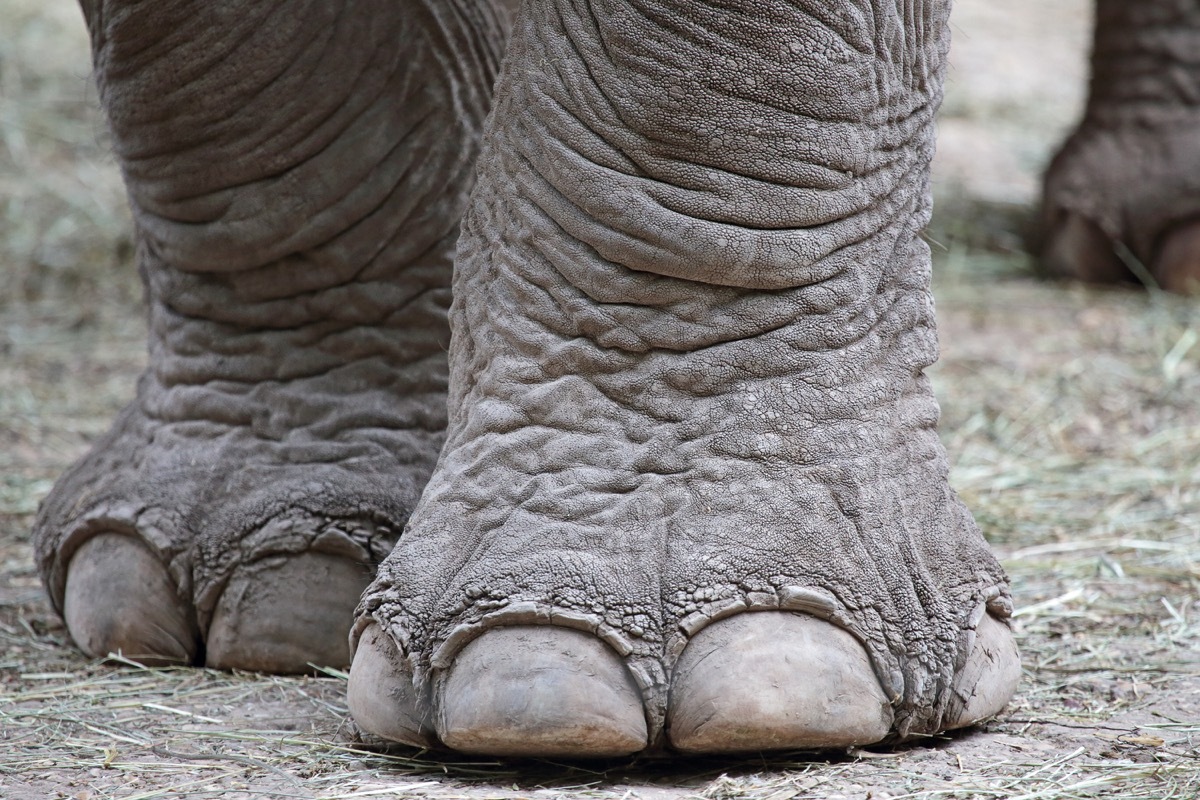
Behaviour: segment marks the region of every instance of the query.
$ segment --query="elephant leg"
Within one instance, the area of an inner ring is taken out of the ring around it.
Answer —
[[[1116,0],[1097,0],[1090,92],[1084,118],[1051,163],[1045,178],[1043,206],[1043,261],[1051,274],[1094,282],[1139,280],[1168,290],[1187,293],[1200,290],[1200,114],[1200,6],[1186,0],[1149,0],[1133,3]]]
[[[508,21],[487,0],[369,0],[334,3],[142,2],[87,0],[83,6],[92,37],[97,83],[130,199],[149,310],[149,362],[134,399],[92,451],[61,478],[41,508],[34,532],[38,559],[49,592],[79,647],[94,657],[117,651],[141,661],[289,672],[349,663],[347,636],[359,595],[399,534],[436,460],[444,436],[451,260]]]
[[[939,411],[923,371],[937,358],[929,253],[919,234],[929,217],[929,166],[947,42],[945,2],[828,3],[775,0],[527,0],[513,30],[456,259],[447,443],[420,504],[360,606],[349,690],[350,711],[365,729],[399,741],[493,754],[602,756],[667,746],[696,753],[843,746],[917,736],[964,725],[997,712],[1012,694],[1020,670],[1010,630],[1007,579],[947,481],[947,461],[936,432]]]

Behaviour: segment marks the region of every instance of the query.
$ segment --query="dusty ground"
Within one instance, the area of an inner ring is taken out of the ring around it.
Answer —
[[[1026,677],[1016,700],[1000,719],[973,733],[896,750],[734,761],[636,762],[573,767],[546,763],[437,762],[410,752],[380,753],[357,740],[347,722],[341,677],[290,679],[187,670],[155,671],[90,662],[72,650],[31,568],[28,528],[38,501],[128,397],[143,359],[142,326],[120,185],[91,103],[85,37],[75,9],[67,0],[0,0],[0,598],[0,798],[319,797],[813,798],[1196,798],[1200,790],[1200,304],[1135,293],[1096,293],[1035,283],[1020,248],[1022,224],[1036,193],[1037,172],[1081,104],[1088,19],[1082,0],[960,1],[937,175],[941,210],[929,237],[937,242],[944,359],[934,375],[945,410],[943,435],[955,463],[953,478],[1013,576]]]

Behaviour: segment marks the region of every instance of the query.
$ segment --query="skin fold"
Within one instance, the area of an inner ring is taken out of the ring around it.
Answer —
[[[946,63],[949,3],[940,1],[628,0],[374,0],[311,3],[85,2],[100,92],[130,196],[149,308],[151,364],[112,430],[59,481],[41,509],[34,534],[41,573],[76,642],[93,657],[117,650],[146,661],[293,672],[352,660],[348,705],[362,728],[395,741],[501,755],[604,756],[668,747],[692,753],[841,746],[910,739],[968,725],[1003,708],[1020,674],[1007,578],[951,487],[927,370],[938,356],[928,248],[920,236],[930,213],[929,167]],[[1155,82],[1153,64],[1177,55],[1159,31],[1190,11],[1164,0],[1130,13],[1102,0],[1090,114],[1050,171],[1046,205],[1052,233],[1047,251],[1072,275],[1112,238],[1186,262],[1189,238],[1162,238],[1191,218],[1186,202],[1140,216],[1112,206],[1104,182],[1080,183],[1090,141],[1137,141],[1123,114],[1166,121],[1191,84]],[[1152,64],[1104,89],[1108,62]],[[1183,153],[1140,140],[1138,153]]]

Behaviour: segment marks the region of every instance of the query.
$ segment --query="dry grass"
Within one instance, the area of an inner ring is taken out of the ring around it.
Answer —
[[[89,45],[78,7],[61,0],[2,0],[0,12],[4,33],[0,38],[0,221],[4,234],[0,239],[0,257],[5,279],[0,304],[5,307],[44,300],[61,301],[76,297],[105,302],[136,302],[141,293],[135,277],[124,265],[130,258],[130,235],[123,188],[108,151],[106,130],[95,111],[95,93],[88,80],[90,69]],[[83,321],[91,313],[85,304],[76,302],[73,311]]]
[[[1017,622],[1027,677],[1006,715],[980,731],[898,750],[751,760],[642,761],[571,766],[540,762],[492,763],[377,750],[358,740],[346,718],[342,676],[282,678],[198,670],[152,670],[87,661],[70,647],[61,624],[47,606],[31,562],[28,532],[34,510],[57,473],[81,453],[128,396],[143,359],[142,326],[120,185],[90,102],[85,41],[75,8],[64,1],[0,0],[0,473],[0,798],[357,797],[790,798],[1038,798],[1196,798],[1200,789],[1200,305],[1151,294],[1087,292],[1032,283],[1019,245],[1030,174],[1009,185],[961,186],[931,235],[938,243],[944,359],[934,374],[944,409],[944,436],[955,464],[953,478],[1011,573],[1020,609]],[[948,127],[959,137],[997,113],[981,90],[950,101]],[[1008,131],[1021,127],[1008,100],[1000,100]],[[1039,146],[1018,148],[1019,168]]]

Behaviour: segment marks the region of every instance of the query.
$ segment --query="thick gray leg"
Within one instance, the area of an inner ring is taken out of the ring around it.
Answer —
[[[490,2],[364,0],[344,3],[96,2],[85,3],[101,97],[133,209],[150,317],[150,364],[132,401],[103,440],[59,481],[36,521],[37,552],[47,585],[79,646],[95,657],[116,649],[148,661],[185,662],[276,671],[306,670],[308,662],[347,664],[346,636],[358,596],[405,524],[443,440],[450,263],[505,31]]]
[[[633,680],[642,691],[648,743],[705,751],[841,745],[936,731],[998,711],[1011,693],[1015,665],[1005,576],[947,483],[947,464],[935,430],[939,412],[923,370],[937,357],[927,248],[918,235],[929,213],[928,168],[946,46],[945,2],[855,3],[663,0],[529,0],[516,24],[457,257],[447,446],[405,534],[365,595],[358,630],[363,662],[390,664],[376,696],[407,697],[423,743],[436,736],[481,752],[516,752],[503,742],[558,739],[558,754],[592,755],[639,747],[626,734],[636,723],[621,688]],[[579,630],[596,638],[594,690],[573,689],[561,702],[589,708],[600,697],[620,697],[620,716],[577,738],[553,715],[489,700],[450,721],[461,686],[488,676],[489,651],[511,663],[504,626],[572,628],[541,649],[562,657],[505,669],[514,693],[568,685]],[[747,714],[737,702],[715,717],[699,705],[725,691],[711,682],[735,669],[748,698],[764,697],[774,676],[789,675],[790,706]],[[844,719],[817,730],[803,721],[823,669],[845,693],[872,686],[843,704]],[[729,642],[748,642],[763,669],[741,668]],[[387,658],[362,652],[381,630],[391,638]],[[693,738],[702,718],[724,732]],[[999,663],[963,679],[965,664]],[[959,697],[987,697],[965,715]],[[706,676],[696,660],[725,665]],[[976,658],[977,643],[1000,661]]]

